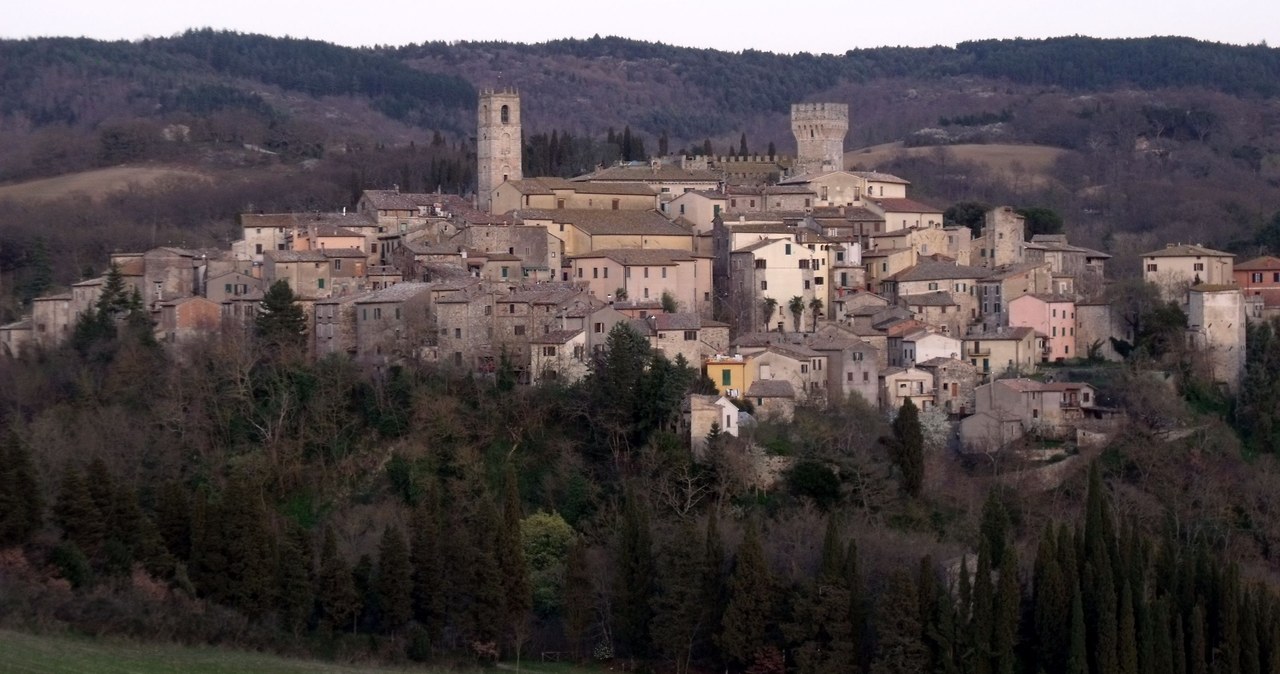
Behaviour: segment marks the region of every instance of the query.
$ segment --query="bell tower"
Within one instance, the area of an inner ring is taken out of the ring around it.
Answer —
[[[477,145],[477,197],[478,207],[486,211],[491,211],[491,192],[505,181],[522,179],[522,141],[519,94],[513,89],[505,88],[501,90],[487,89],[481,91],[478,106]]]

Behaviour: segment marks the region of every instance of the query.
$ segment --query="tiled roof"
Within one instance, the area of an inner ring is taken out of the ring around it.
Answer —
[[[557,177],[536,177],[509,182],[524,194],[531,194],[551,195],[557,190],[567,190],[583,194],[602,194],[648,196],[653,196],[657,193],[646,184],[608,183],[600,183],[580,181],[576,182]]]
[[[320,251],[326,258],[367,258],[368,254],[357,249],[349,248],[326,249],[320,249]]]
[[[1048,262],[1040,263],[1019,263],[999,266],[988,276],[980,280],[983,281],[998,281],[1005,280],[1026,273],[1035,269],[1047,266]]]
[[[363,194],[374,208],[380,210],[416,210],[420,207],[431,207],[435,204],[440,202],[443,195],[419,193],[408,193],[397,190],[365,190]]]
[[[1144,257],[1235,257],[1232,254],[1207,248],[1199,245],[1187,244],[1171,244],[1162,249],[1141,254]]]
[[[976,367],[967,362],[953,358],[943,357],[936,357],[922,362],[916,363],[916,367],[921,368],[954,367],[972,372],[976,371]]]
[[[1074,298],[1065,295],[1048,293],[1029,293],[1023,297],[1029,296],[1045,303],[1074,303]],[[1017,298],[1008,302],[1011,304],[1022,298]]]
[[[322,251],[318,250],[286,250],[282,251],[265,251],[264,256],[269,259],[279,263],[320,262],[326,262],[328,259]]]
[[[370,293],[357,301],[357,303],[370,303],[397,302],[407,300],[432,289],[432,284],[417,282],[404,282]]]
[[[794,388],[790,382],[785,380],[771,379],[758,379],[752,383],[745,395],[750,398],[794,398],[795,394]]]
[[[1240,287],[1233,284],[1206,284],[1202,283],[1191,287],[1190,290],[1196,292],[1220,292],[1239,291]]]
[[[912,183],[902,178],[890,174],[874,171],[850,171],[848,172],[869,181],[892,183],[907,185]]]
[[[530,342],[536,344],[563,344],[567,343],[582,333],[582,330],[554,330],[545,334],[534,337]]]
[[[930,213],[942,213],[943,209],[938,208],[912,199],[904,198],[884,198],[880,199],[876,199],[875,203],[887,212]]]
[[[617,235],[686,236],[693,234],[690,230],[680,227],[653,210],[602,210],[580,209],[522,209],[514,212],[524,221],[535,220],[548,220],[554,223],[571,224],[591,235]]]
[[[961,279],[980,279],[989,276],[989,270],[982,268],[966,266],[951,263],[931,261],[923,261],[918,264],[890,276],[887,280],[902,282],[911,281],[923,281]]]
[[[599,250],[574,256],[570,259],[584,259],[607,258],[625,266],[670,266],[683,261],[688,261],[700,258],[709,258],[709,256],[696,254],[690,251],[675,249],[611,249]]]
[[[1269,271],[1280,270],[1280,258],[1273,256],[1262,256],[1234,265],[1234,271]]]
[[[660,331],[675,330],[698,330],[703,327],[701,318],[698,314],[690,312],[680,312],[676,313],[664,313],[652,314],[648,317],[655,329]]]
[[[900,299],[910,306],[956,306],[958,304],[949,292],[941,291],[934,291],[926,293],[913,295],[903,295]]]
[[[690,170],[668,165],[651,166],[646,163],[641,165],[617,165],[599,170],[589,174],[573,178],[572,182],[598,181],[674,182],[699,182],[720,181],[720,174],[705,170]]]
[[[1035,332],[1031,327],[1002,327],[983,332],[964,335],[963,339],[967,341],[973,341],[978,340],[987,341],[1020,340]]]
[[[241,226],[246,228],[261,227],[291,227],[305,228],[310,225],[325,225],[344,228],[357,227],[376,227],[377,223],[372,217],[357,212],[343,213],[312,213],[273,213],[269,214],[251,213],[243,213],[238,216]]]

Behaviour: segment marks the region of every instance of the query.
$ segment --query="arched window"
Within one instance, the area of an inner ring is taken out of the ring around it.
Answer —
[[[503,105],[500,111],[500,120],[502,124],[509,124],[509,106]]]

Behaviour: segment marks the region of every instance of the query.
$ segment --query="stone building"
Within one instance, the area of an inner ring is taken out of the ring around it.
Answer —
[[[494,90],[486,89],[481,91],[477,111],[477,196],[481,209],[493,212],[491,201],[495,188],[508,180],[522,180],[522,139],[520,101],[519,93],[511,89]]]
[[[973,238],[971,244],[970,263],[975,266],[991,268],[1024,262],[1023,246],[1025,237],[1025,219],[1009,206],[1000,206],[988,211],[984,217],[984,225],[980,235]]]
[[[793,170],[796,175],[821,171],[844,170],[844,143],[849,127],[849,105],[834,103],[800,103],[791,105],[791,129],[796,140],[797,152]]]
[[[1244,298],[1238,286],[1201,284],[1191,287],[1188,294],[1188,335],[1189,345],[1200,350],[1205,354],[1210,373],[1214,382],[1221,384],[1234,393],[1238,388],[1243,372],[1246,354],[1246,312]]]
[[[979,380],[977,369],[971,364],[955,358],[939,358],[930,359],[916,364],[917,368],[932,374],[934,381],[934,402],[949,414],[961,416],[972,413],[975,408],[974,392]]]

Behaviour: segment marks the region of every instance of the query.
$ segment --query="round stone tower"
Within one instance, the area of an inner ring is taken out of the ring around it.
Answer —
[[[485,211],[491,210],[492,191],[505,181],[522,179],[522,141],[519,94],[514,89],[499,90],[487,89],[481,91],[478,106],[477,145],[477,196],[478,206]]]
[[[835,103],[802,103],[791,105],[791,127],[797,143],[797,154],[793,171],[796,175],[813,172],[844,169],[844,143],[849,124],[849,114],[848,105]]]

